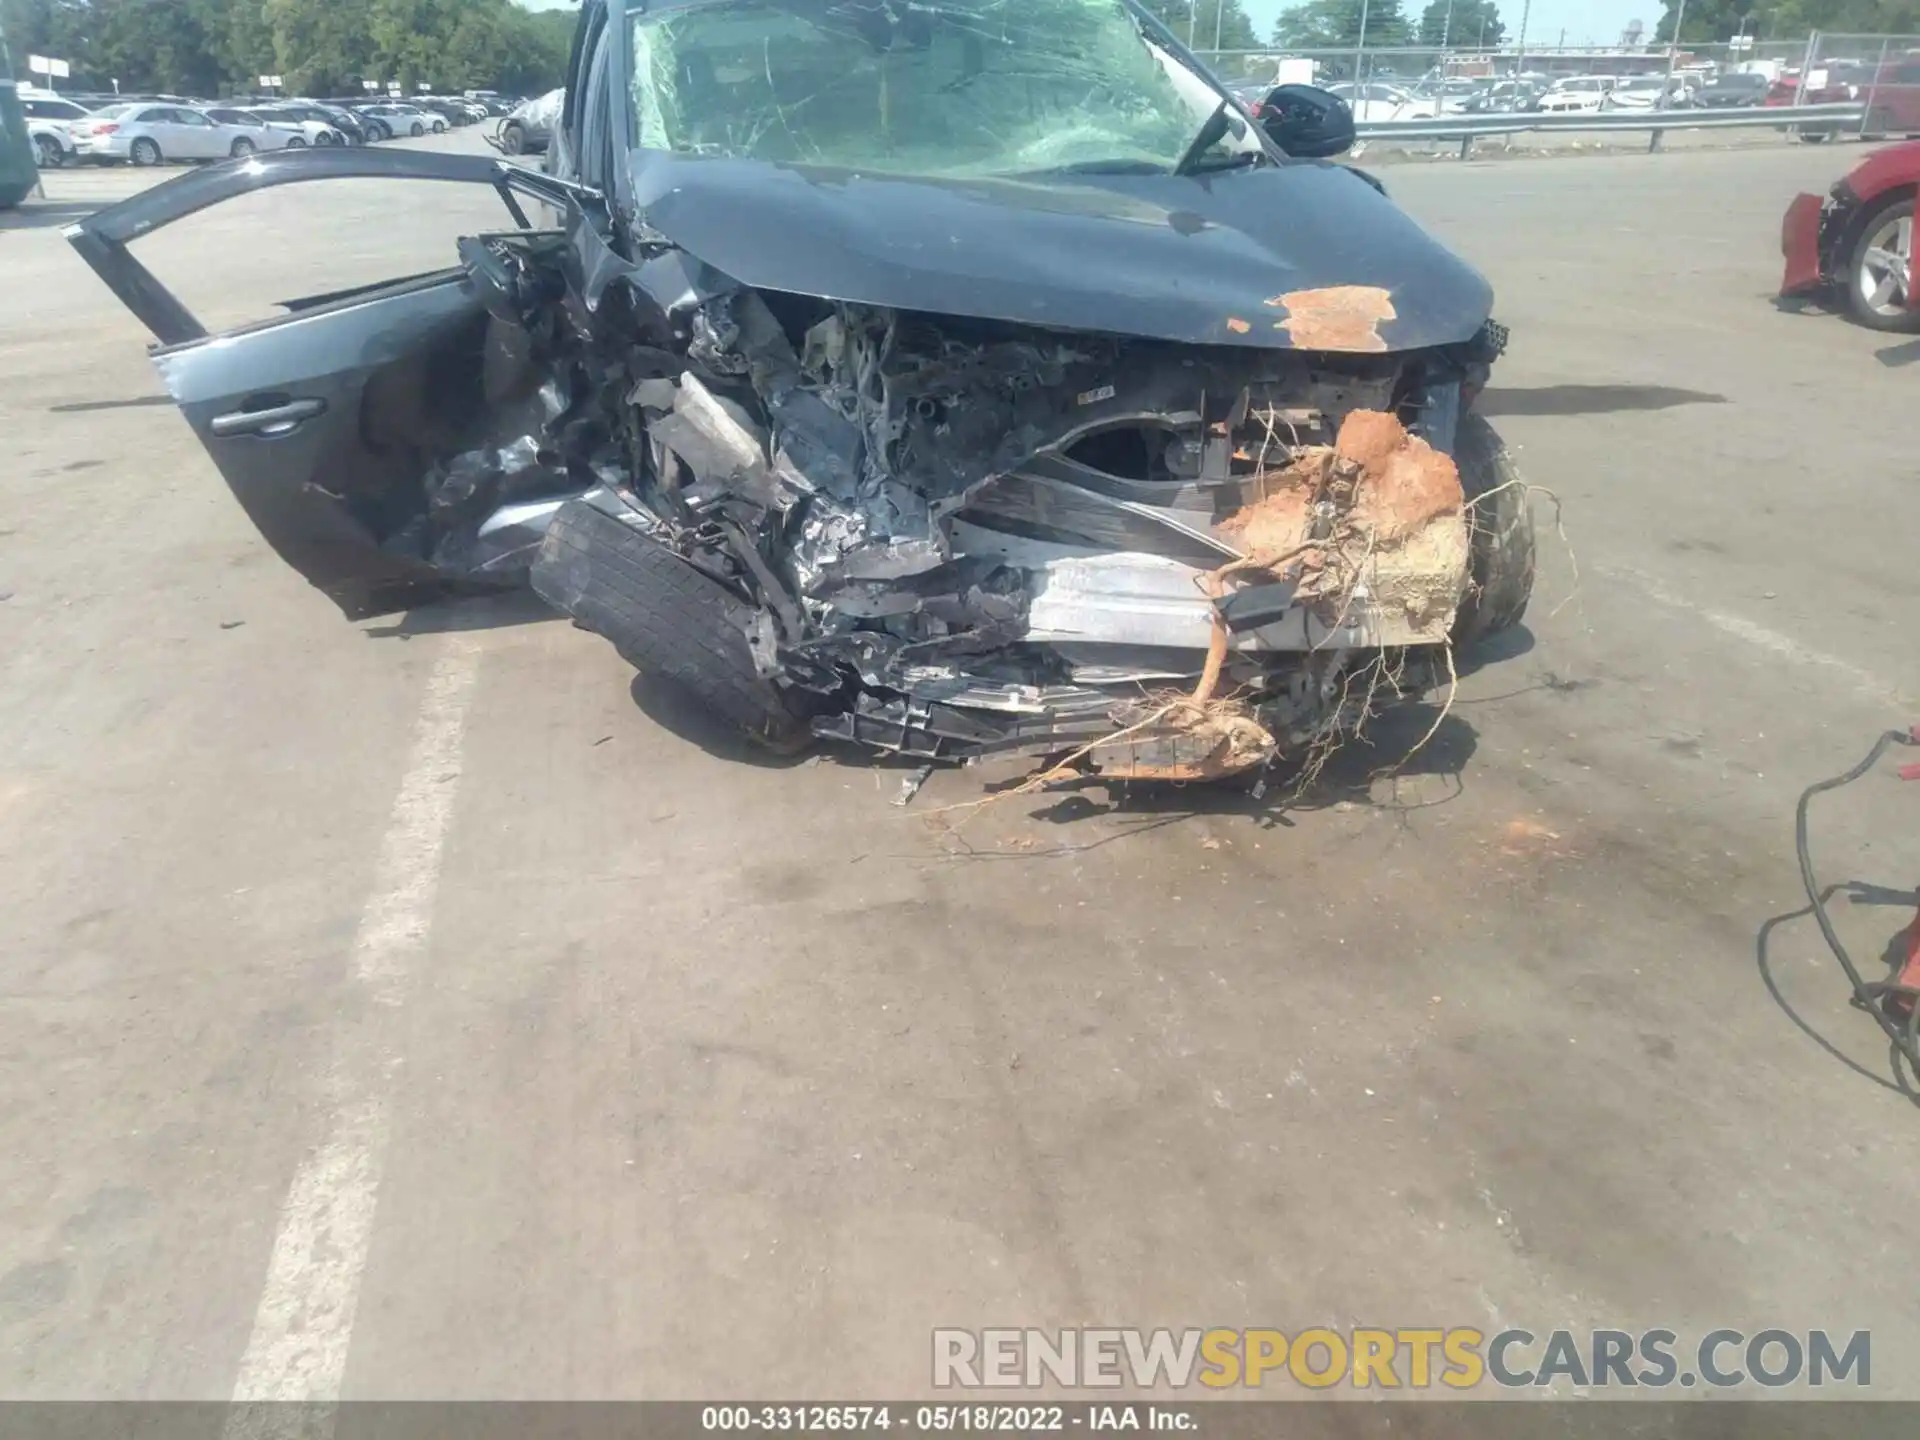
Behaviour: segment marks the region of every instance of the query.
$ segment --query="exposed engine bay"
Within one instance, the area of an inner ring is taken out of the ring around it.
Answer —
[[[1497,485],[1494,445],[1462,449],[1464,408],[1506,340],[1491,322],[1468,343],[1392,355],[1216,347],[926,314],[756,290],[693,271],[666,305],[658,275],[618,282],[683,256],[669,250],[596,276],[569,275],[580,253],[552,234],[524,233],[465,241],[461,253],[490,313],[484,360],[493,419],[485,445],[444,457],[426,476],[424,510],[385,541],[455,575],[506,580],[528,564],[535,589],[646,669],[666,671],[759,740],[785,745],[816,735],[926,758],[1080,750],[1103,774],[1197,780],[1246,770],[1358,727],[1372,711],[1443,681],[1475,589],[1473,494]],[[698,578],[665,581],[672,603],[648,615],[662,553]]]

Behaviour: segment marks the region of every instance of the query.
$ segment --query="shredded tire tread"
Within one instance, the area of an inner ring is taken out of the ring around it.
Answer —
[[[1526,613],[1533,589],[1536,565],[1536,541],[1531,498],[1502,439],[1484,418],[1469,411],[1460,421],[1455,444],[1455,458],[1470,511],[1471,536],[1469,588],[1459,607],[1454,634],[1456,649],[1517,626]]]

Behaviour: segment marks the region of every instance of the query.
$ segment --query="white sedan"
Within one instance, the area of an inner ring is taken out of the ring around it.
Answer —
[[[1691,107],[1695,102],[1696,91],[1681,76],[1650,75],[1625,78],[1616,83],[1607,95],[1603,108],[1611,110],[1625,109],[1646,110]]]
[[[260,149],[282,148],[276,141],[263,142],[263,130],[221,124],[204,111],[187,105],[143,102],[125,102],[107,106],[70,126],[77,158],[102,163],[128,162],[137,166],[153,166],[169,161],[208,160],[248,155]]]
[[[269,111],[232,107],[209,107],[205,113],[218,123],[246,133],[253,139],[257,150],[298,149],[312,144],[327,145],[335,143],[335,132],[323,124],[276,116]]]
[[[1327,87],[1331,93],[1346,101],[1358,122],[1432,120],[1439,116],[1439,105],[1434,99],[1417,97],[1397,87],[1376,81],[1357,86],[1350,82]]]
[[[1592,113],[1600,111],[1615,83],[1613,77],[1577,76],[1559,80],[1541,96],[1537,108],[1544,113]]]
[[[270,126],[290,129],[312,146],[323,147],[350,143],[345,132],[316,113],[301,107],[275,106],[249,106],[249,113],[259,116]]]

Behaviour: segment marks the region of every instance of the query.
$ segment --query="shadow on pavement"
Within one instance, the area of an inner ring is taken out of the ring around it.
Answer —
[[[516,589],[498,594],[461,597],[419,606],[390,621],[378,621],[363,627],[362,634],[372,639],[407,639],[415,636],[482,631],[565,619],[529,589]]]
[[[1886,347],[1875,352],[1876,357],[1883,366],[1895,368],[1911,364],[1920,363],[1920,339]]]
[[[0,212],[0,231],[36,229],[71,224],[102,208],[99,202],[72,202],[36,201],[30,198],[15,209]]]
[[[1715,393],[1663,386],[1568,384],[1526,388],[1502,387],[1487,389],[1475,403],[1475,408],[1486,417],[1517,416],[1560,416],[1661,410],[1696,404],[1725,404],[1728,397]]]
[[[1455,660],[1458,676],[1464,678],[1487,666],[1518,658],[1530,652],[1535,647],[1535,637],[1525,624],[1517,624],[1457,649]]]
[[[833,755],[823,747],[812,747],[793,754],[783,754],[750,741],[738,728],[713,713],[685,689],[668,678],[636,672],[629,688],[635,707],[661,727],[718,759],[768,769],[788,769],[803,764],[816,755]]]

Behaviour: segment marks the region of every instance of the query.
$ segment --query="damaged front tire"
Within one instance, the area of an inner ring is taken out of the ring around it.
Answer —
[[[780,689],[758,672],[744,631],[731,612],[744,607],[727,590],[655,540],[583,501],[564,504],[552,520],[531,573],[532,588],[551,604],[573,617],[582,627],[609,640],[624,659],[646,674],[669,679],[754,742],[783,753],[795,753],[809,744],[809,707],[802,697]]]
[[[1469,509],[1471,536],[1468,588],[1458,608],[1453,637],[1454,649],[1464,651],[1483,639],[1518,625],[1526,612],[1534,582],[1536,555],[1534,521],[1530,494],[1500,436],[1484,418],[1469,411],[1459,422],[1454,456]]]

